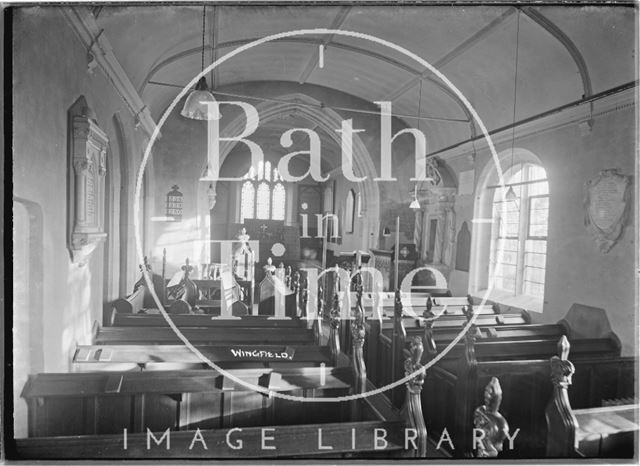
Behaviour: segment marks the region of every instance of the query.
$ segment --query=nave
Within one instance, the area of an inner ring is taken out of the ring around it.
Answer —
[[[24,5],[4,9],[10,94],[0,98],[7,109],[12,197],[12,308],[6,338],[14,353],[7,359],[8,407],[2,431],[13,459],[286,459],[495,458],[502,461],[593,458],[632,461],[638,457],[638,229],[640,197],[637,125],[637,8],[631,1],[597,5],[373,3],[289,4],[189,3]]]
[[[362,272],[356,272],[350,285],[342,290],[337,266],[317,295],[317,310],[311,310],[307,272],[276,270],[269,262],[262,285],[260,302],[271,300],[271,314],[231,316],[233,293],[228,293],[229,306],[218,305],[219,314],[202,312],[211,304],[199,291],[193,307],[187,302],[189,289],[198,289],[186,272],[179,285],[185,293],[178,292],[188,313],[171,312],[178,307],[166,297],[166,286],[155,290],[170,313],[165,317],[154,308],[133,307],[149,292],[143,278],[135,291],[114,306],[110,327],[96,327],[92,345],[78,346],[73,357],[74,373],[45,373],[30,376],[21,395],[29,406],[29,439],[18,439],[17,450],[26,457],[39,458],[392,458],[465,458],[482,457],[521,458],[632,457],[634,433],[634,358],[620,357],[620,345],[614,334],[603,338],[569,340],[573,330],[565,320],[555,324],[532,324],[526,313],[502,313],[499,304],[479,305],[470,297],[433,297],[428,293],[388,296],[363,291]],[[187,348],[169,326],[170,321],[194,347]],[[610,429],[605,438],[593,427],[604,424]],[[449,350],[444,349],[458,334],[463,338]],[[424,301],[424,312],[404,311],[404,307],[419,309]],[[405,376],[407,381],[387,389]],[[432,365],[440,352],[445,356]]]

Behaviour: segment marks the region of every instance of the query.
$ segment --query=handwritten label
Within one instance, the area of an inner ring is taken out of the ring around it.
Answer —
[[[234,358],[246,360],[293,360],[295,349],[291,348],[265,349],[246,348],[239,347],[235,348],[230,348],[230,352]]]

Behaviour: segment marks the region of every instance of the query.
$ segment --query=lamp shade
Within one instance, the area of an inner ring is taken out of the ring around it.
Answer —
[[[186,99],[182,110],[181,115],[187,118],[198,120],[203,120],[218,119],[219,115],[215,107],[211,107],[212,114],[210,118],[209,113],[209,109],[208,102],[216,102],[216,101],[213,95],[208,89],[205,77],[201,77],[196,86],[195,90],[191,91]]]
[[[420,204],[418,200],[417,191],[417,182],[415,186],[414,184],[414,188],[413,201],[410,203],[409,208],[415,210],[421,209],[420,208]]]
[[[517,196],[514,191],[512,186],[509,186],[509,187],[505,195],[505,199],[509,201],[515,201],[517,198]]]

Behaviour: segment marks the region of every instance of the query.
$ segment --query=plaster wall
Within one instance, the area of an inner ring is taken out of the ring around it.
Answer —
[[[112,188],[107,187],[112,216],[119,216],[119,184],[132,181],[120,179],[119,154],[114,144],[115,132],[112,120],[115,113],[120,112],[129,138],[132,125],[129,111],[99,68],[92,75],[87,72],[86,52],[58,8],[37,7],[14,10],[13,113],[13,194],[42,212],[41,256],[30,261],[26,266],[29,274],[38,273],[32,267],[38,267],[42,280],[31,285],[42,289],[41,304],[14,309],[14,313],[29,313],[29,326],[41,325],[43,330],[40,342],[13,334],[16,345],[29,345],[22,354],[25,360],[15,362],[17,372],[23,367],[32,372],[70,370],[70,359],[75,345],[89,343],[93,321],[102,321],[103,302],[106,298],[104,290],[105,244],[98,246],[84,267],[72,263],[67,245],[67,217],[68,211],[67,174],[67,110],[82,94],[95,114],[99,125],[107,134],[111,143],[107,164]],[[133,280],[133,270],[122,270]],[[13,266],[16,270],[23,266],[18,260]],[[132,144],[132,154],[136,146]]]
[[[613,331],[621,338],[624,354],[634,354],[636,345],[637,311],[634,302],[634,245],[637,235],[634,231],[634,205],[628,205],[629,216],[619,241],[608,253],[599,252],[595,241],[585,227],[584,183],[597,176],[601,170],[615,168],[627,176],[634,173],[635,135],[634,106],[623,106],[593,118],[595,123],[590,134],[583,134],[577,124],[571,124],[516,139],[515,149],[529,151],[539,158],[547,172],[550,196],[544,300],[542,314],[532,313],[534,320],[544,322],[556,322],[566,315],[573,302],[606,309]],[[480,198],[477,186],[475,196],[458,196],[456,203],[456,231],[460,230],[463,221],[468,221],[473,236],[478,234],[479,225],[471,222],[474,214],[472,202],[478,202]],[[457,294],[476,290],[473,283],[469,283],[469,274],[454,271],[451,279],[453,291]],[[475,163],[476,181],[487,164],[494,164],[486,150],[478,153]],[[471,169],[468,157],[459,157],[448,162],[458,171]],[[503,143],[496,146],[498,153],[510,149],[510,143]],[[633,181],[631,191],[636,189]],[[488,255],[488,246],[483,257]]]

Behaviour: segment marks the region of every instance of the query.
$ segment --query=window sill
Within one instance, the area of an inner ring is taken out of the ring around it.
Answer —
[[[523,295],[513,295],[509,292],[503,290],[495,289],[489,293],[488,299],[502,305],[518,308],[533,312],[542,313],[543,311],[543,298],[521,294]],[[480,298],[484,297],[488,290],[481,290],[476,293],[476,296]]]

